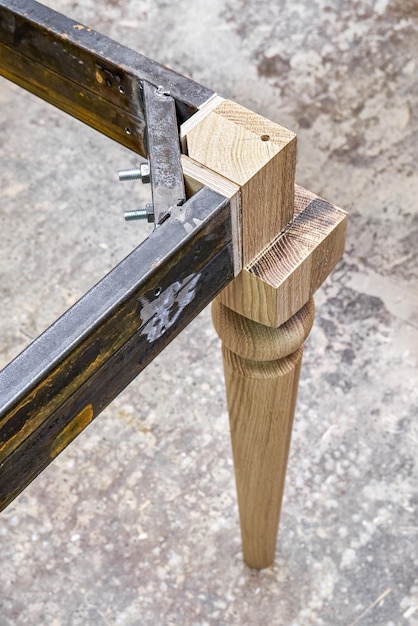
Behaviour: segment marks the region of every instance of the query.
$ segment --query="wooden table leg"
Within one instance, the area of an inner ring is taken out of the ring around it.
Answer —
[[[212,187],[214,175],[226,179],[231,187],[226,195],[234,200],[235,223],[239,224],[233,246],[243,264],[235,263],[236,277],[219,295],[213,306],[214,324],[222,340],[227,394],[245,563],[260,570],[273,562],[297,391],[303,343],[313,323],[314,311],[312,296],[333,269],[343,253],[347,217],[344,212],[294,183],[296,144],[294,134],[234,103],[218,99],[214,105],[183,125],[181,136],[188,158],[183,157],[183,166],[193,188],[196,182]]]
[[[238,314],[215,300],[212,309],[214,325],[223,343],[223,355],[227,396],[243,546],[244,561],[248,566],[258,569],[268,567],[274,560],[276,542],[293,421],[304,340],[310,332],[314,318],[314,306],[312,298],[302,309],[287,322],[277,329],[261,325]]]

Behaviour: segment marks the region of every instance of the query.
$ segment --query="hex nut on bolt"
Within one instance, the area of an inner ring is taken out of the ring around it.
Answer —
[[[148,163],[142,163],[139,168],[128,169],[120,170],[119,173],[119,181],[124,182],[122,181],[127,181],[141,179],[143,184],[150,183],[150,168]]]
[[[130,210],[124,212],[124,217],[126,221],[141,220],[146,220],[150,223],[154,223],[155,221],[154,208],[152,204],[147,204],[144,209]]]

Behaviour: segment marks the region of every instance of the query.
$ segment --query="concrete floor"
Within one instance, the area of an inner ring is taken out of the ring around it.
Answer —
[[[0,517],[0,626],[157,625],[418,626],[418,419],[418,204],[418,5],[416,0],[376,0],[345,2],[341,0],[226,1],[106,0],[99,4],[91,0],[51,0],[48,4],[296,131],[299,139],[298,182],[351,212],[345,259],[317,295],[317,321],[306,346],[275,566],[261,572],[250,571],[242,562],[219,344],[207,309]],[[0,82],[0,160],[0,365],[4,365],[144,237],[149,227],[123,223],[122,209],[138,206],[139,185],[120,186],[116,169],[136,163],[131,154],[5,81]]]

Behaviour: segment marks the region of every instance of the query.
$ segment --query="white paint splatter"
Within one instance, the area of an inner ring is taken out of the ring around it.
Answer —
[[[194,299],[198,282],[200,277],[200,274],[190,275],[181,281],[177,281],[164,290],[158,297],[158,305],[154,300],[150,301],[145,296],[140,298],[140,303],[142,307],[140,314],[142,320],[145,324],[144,331],[149,341],[154,341],[162,336],[177,320],[185,308]]]

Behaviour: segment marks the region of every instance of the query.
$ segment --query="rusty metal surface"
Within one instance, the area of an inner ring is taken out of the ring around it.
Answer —
[[[151,184],[155,221],[157,225],[164,218],[170,209],[182,204],[185,200],[185,189],[180,154],[180,146],[175,102],[170,93],[160,86],[156,87],[144,81],[142,85],[143,99],[146,121],[146,147],[151,176]]]
[[[212,91],[142,55],[32,0],[0,0],[0,74],[25,88],[129,148],[144,155],[144,113],[138,90],[140,82],[144,80],[155,86],[163,86],[175,100],[181,121],[188,118],[200,106],[213,95]]]
[[[211,96],[212,92],[141,55],[33,1],[0,0],[0,73],[6,77],[103,133],[149,158],[156,215],[159,223],[170,208],[170,218],[26,349],[0,373],[0,507],[4,507],[72,441],[96,416],[202,309],[234,276],[229,200],[205,187],[186,202],[180,156],[178,125]]]
[[[231,222],[228,199],[204,187],[184,205],[175,209],[171,218],[127,257],[0,373],[0,509],[4,507],[78,435],[133,379],[234,277]]]

